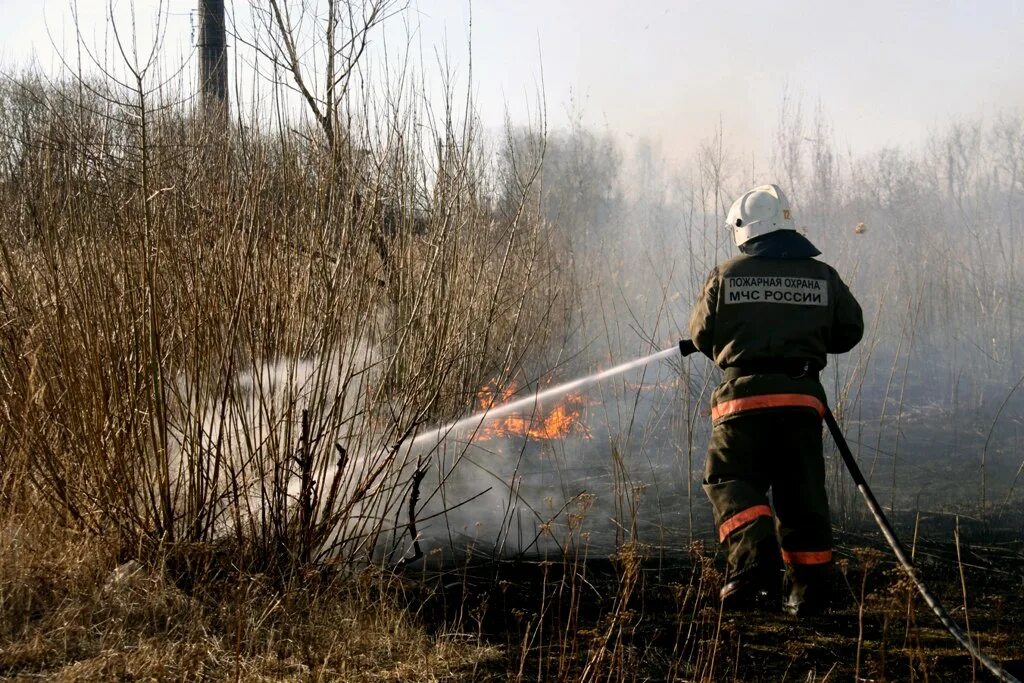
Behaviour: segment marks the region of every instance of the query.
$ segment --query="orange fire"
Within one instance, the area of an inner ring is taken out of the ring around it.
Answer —
[[[550,410],[546,410],[541,406],[527,408],[523,414],[516,414],[485,421],[476,435],[476,441],[486,441],[516,436],[539,440],[552,440],[574,435],[590,439],[590,433],[583,419],[583,413],[586,402],[580,393],[569,393],[562,402]],[[503,391],[498,391],[496,384],[491,382],[477,394],[481,410],[493,408],[515,399],[518,386],[511,382]]]

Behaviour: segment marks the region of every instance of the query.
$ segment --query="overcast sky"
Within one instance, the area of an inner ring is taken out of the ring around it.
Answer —
[[[515,119],[524,116],[526,102],[534,104],[542,72],[551,124],[564,124],[570,110],[580,111],[587,124],[625,135],[659,140],[666,155],[683,158],[721,122],[732,147],[749,146],[759,154],[767,147],[786,87],[811,110],[819,100],[833,123],[838,143],[860,151],[916,139],[947,122],[1024,109],[1024,0],[946,1],[942,0],[831,2],[804,0],[747,1],[591,0],[477,0],[472,7],[474,91],[485,123],[498,126],[507,107]],[[0,54],[8,68],[35,56],[44,68],[53,69],[57,63],[46,28],[67,51],[66,0],[0,0]],[[415,0],[408,20],[425,52],[444,44],[452,62],[464,76],[468,62],[469,10],[466,0]],[[192,42],[195,0],[166,0],[168,43],[186,55]],[[85,35],[101,37],[106,27],[104,0],[78,0]],[[149,22],[157,0],[136,0],[140,26]],[[124,21],[129,1],[119,0],[115,12]],[[236,13],[245,13],[246,2],[234,2]],[[389,36],[405,29],[393,22]]]

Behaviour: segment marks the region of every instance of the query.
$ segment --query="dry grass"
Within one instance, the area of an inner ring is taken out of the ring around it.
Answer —
[[[496,658],[495,649],[441,633],[429,637],[394,600],[399,593],[393,579],[367,574],[345,579],[312,573],[287,591],[273,586],[264,575],[239,574],[182,590],[162,571],[134,563],[118,565],[112,546],[97,539],[45,528],[33,520],[11,519],[2,531],[0,605],[3,629],[0,635],[0,675],[66,681],[145,679],[423,681],[466,679],[474,669]]]

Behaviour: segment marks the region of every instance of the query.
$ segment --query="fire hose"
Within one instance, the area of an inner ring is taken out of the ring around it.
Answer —
[[[832,412],[826,404],[824,412],[824,419],[847,468],[888,544],[894,553],[899,563],[926,603],[953,638],[973,657],[998,679],[1007,683],[1021,683],[1018,679],[1006,671],[996,662],[980,651],[949,614],[919,576],[917,571],[879,504],[862,473]],[[691,340],[681,340],[679,344],[679,349],[684,357],[698,350]]]

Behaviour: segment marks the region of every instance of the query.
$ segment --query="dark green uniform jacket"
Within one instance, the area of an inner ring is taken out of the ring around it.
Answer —
[[[811,258],[756,256],[742,254],[712,269],[691,317],[688,330],[696,347],[722,368],[763,368],[766,364],[792,361],[794,368],[805,362],[809,365],[807,373],[794,372],[762,373],[727,381],[716,390],[712,400],[714,418],[719,421],[739,412],[777,407],[806,407],[822,413],[825,399],[822,388],[816,379],[817,371],[825,367],[828,353],[846,353],[859,342],[864,331],[861,307],[832,266]],[[784,397],[773,404],[772,400],[751,398],[766,396]],[[795,396],[812,396],[816,401],[799,399]]]

